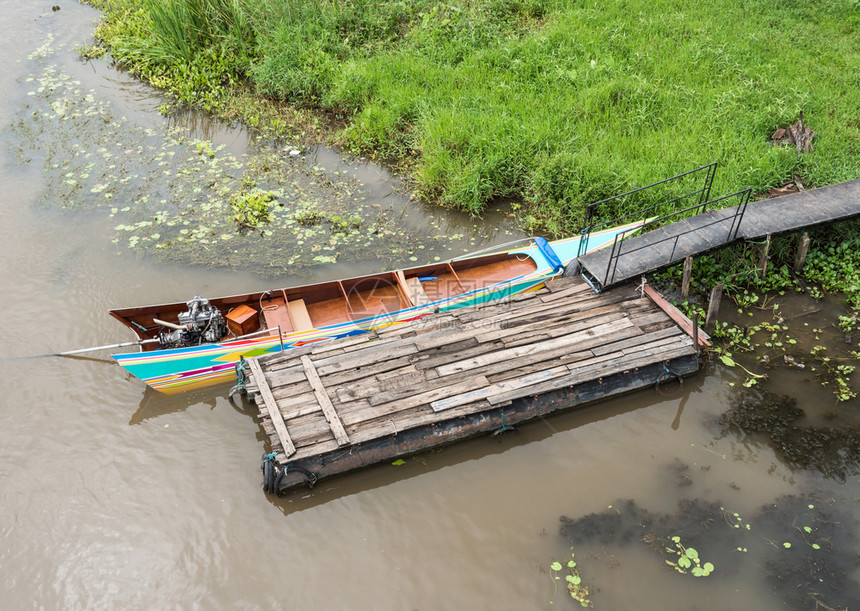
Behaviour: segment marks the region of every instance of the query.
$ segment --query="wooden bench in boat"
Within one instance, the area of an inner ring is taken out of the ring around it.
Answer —
[[[289,300],[288,303],[289,313],[294,326],[294,330],[299,331],[315,328],[313,322],[312,322],[305,303],[303,299]]]
[[[282,298],[273,298],[263,306],[262,312],[267,329],[275,329],[280,327],[281,333],[306,330],[314,328],[303,299],[289,300]]]
[[[405,279],[405,283],[407,290],[407,295],[415,306],[421,306],[431,302],[421,285],[421,281],[416,277]]]
[[[395,274],[399,285],[402,292],[405,296],[410,306],[421,306],[430,302],[429,298],[426,294],[421,285],[421,281],[415,277],[406,279],[403,272],[398,270]]]

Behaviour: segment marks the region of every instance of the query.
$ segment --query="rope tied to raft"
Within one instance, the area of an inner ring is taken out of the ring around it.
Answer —
[[[275,491],[279,494],[282,481],[289,471],[296,471],[305,475],[308,480],[308,487],[313,488],[317,482],[318,478],[316,474],[306,469],[288,464],[286,464],[275,480],[274,487]]]
[[[501,427],[493,433],[494,436],[502,434],[509,431],[516,431],[515,427],[507,424],[506,417],[504,411],[500,410],[501,417],[502,423]]]
[[[231,397],[237,392],[245,393],[247,376],[246,374],[247,366],[247,362],[241,355],[239,360],[235,366],[235,372],[237,380],[237,384],[231,388],[227,397]]]
[[[683,386],[683,379],[680,375],[669,369],[667,362],[662,363],[663,370],[655,382],[655,389],[657,392],[661,392],[661,384],[669,382],[673,378],[678,379],[679,385]]]

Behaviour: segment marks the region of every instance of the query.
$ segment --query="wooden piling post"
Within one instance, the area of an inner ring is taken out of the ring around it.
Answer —
[[[694,310],[692,314],[692,334],[693,344],[698,350],[699,346],[699,338],[698,315],[698,311]]]
[[[758,266],[759,272],[759,276],[762,280],[764,278],[766,273],[768,261],[769,249],[771,242],[771,234],[767,234],[765,242],[762,249],[762,253],[759,262]]]
[[[705,330],[707,333],[711,333],[715,326],[723,290],[723,283],[719,282],[711,291],[707,314],[705,324]]]
[[[808,232],[803,232],[798,247],[794,263],[794,269],[795,273],[799,273],[802,269],[805,263],[806,256],[807,256],[810,243]]]
[[[689,295],[690,281],[691,277],[693,257],[689,255],[685,257],[684,262],[681,290],[681,299],[687,299]]]

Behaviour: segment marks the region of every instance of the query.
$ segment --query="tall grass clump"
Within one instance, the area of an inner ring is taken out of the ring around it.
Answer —
[[[140,63],[155,82],[164,74],[183,75],[194,86],[187,93],[180,82],[172,84],[188,102],[218,79],[228,84],[244,77],[262,96],[340,114],[347,121],[338,141],[352,150],[406,166],[420,195],[478,214],[495,197],[519,199],[530,225],[558,235],[578,229],[586,204],[716,161],[721,165],[711,194],[718,197],[750,186],[759,194],[797,175],[806,186],[819,186],[860,177],[860,86],[860,48],[856,43],[860,12],[856,0],[835,0],[825,3],[721,0],[694,6],[680,0],[579,0],[573,3],[556,0],[409,0],[277,0],[146,0],[140,9],[130,4],[114,45],[121,56]],[[770,143],[771,133],[798,120],[800,112],[816,134],[811,153]],[[654,196],[642,194],[605,211],[609,215],[648,205]]]
[[[115,60],[152,84],[170,91],[183,103],[215,111],[221,97],[244,77],[256,55],[256,25],[253,19],[256,10],[251,0],[143,0],[139,2],[120,0],[109,4],[107,17],[96,34],[110,49]]]

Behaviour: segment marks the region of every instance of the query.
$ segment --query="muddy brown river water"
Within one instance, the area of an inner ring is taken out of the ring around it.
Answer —
[[[156,112],[161,97],[102,62],[81,63],[73,48],[89,41],[97,12],[77,4],[0,0],[4,31],[0,41],[0,268],[4,330],[0,353],[4,385],[0,406],[0,599],[3,609],[578,609],[549,566],[570,559],[571,546],[595,609],[622,610],[814,609],[860,608],[857,538],[860,521],[860,479],[844,452],[842,478],[788,461],[763,435],[747,435],[719,421],[745,391],[739,371],[712,364],[678,390],[646,391],[531,424],[514,433],[477,440],[323,483],[304,493],[279,499],[263,495],[259,461],[265,438],[250,411],[227,401],[225,387],[172,398],[152,393],[98,352],[86,358],[23,358],[19,357],[130,340],[106,314],[108,308],[262,289],[310,279],[326,279],[446,256],[519,237],[502,213],[480,221],[410,203],[381,168],[342,161],[329,150],[305,151],[280,176],[283,200],[314,209],[322,200],[355,216],[371,238],[352,240],[289,223],[289,214],[276,219],[271,237],[222,237],[216,194],[194,190],[247,172],[254,143],[246,132],[193,114],[166,119]],[[856,427],[857,399],[840,404],[807,373],[784,370],[772,374],[768,390],[795,398],[808,425]],[[672,537],[715,569],[703,578],[679,573],[665,562],[679,559]],[[813,327],[830,328],[842,305],[833,299],[803,320]],[[194,201],[194,214],[173,200]],[[163,226],[144,225],[163,212]]]

